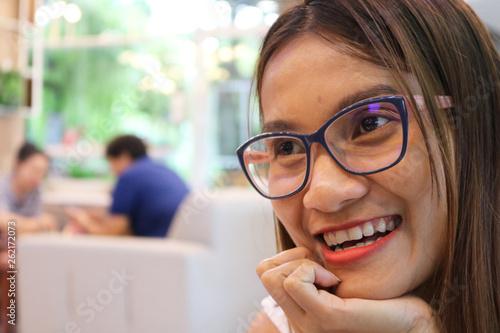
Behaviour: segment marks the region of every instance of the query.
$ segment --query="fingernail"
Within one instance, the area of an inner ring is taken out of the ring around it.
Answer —
[[[333,273],[331,271],[330,274],[336,279],[338,279],[336,280],[340,283],[343,281]]]

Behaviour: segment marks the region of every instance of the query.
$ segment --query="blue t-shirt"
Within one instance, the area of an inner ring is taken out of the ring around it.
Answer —
[[[119,178],[113,193],[113,199],[109,214],[126,215],[129,217],[133,234],[137,236],[165,237],[174,215],[179,205],[188,192],[188,188],[178,175],[166,167],[156,163],[147,157],[143,157],[135,161]]]

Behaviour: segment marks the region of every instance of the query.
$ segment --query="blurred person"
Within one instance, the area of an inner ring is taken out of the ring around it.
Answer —
[[[16,227],[19,233],[26,233],[55,230],[57,225],[55,218],[48,214],[42,212],[41,192],[40,187],[41,183],[48,171],[50,163],[48,156],[42,151],[29,142],[23,144],[18,152],[15,166],[12,173],[0,181],[0,220],[3,228],[5,228],[8,222],[13,220],[16,221]]]
[[[119,179],[113,192],[112,203],[108,214],[102,217],[92,216],[83,210],[75,208],[67,209],[66,213],[70,220],[69,230],[74,229],[91,234],[114,235],[130,235],[152,237],[165,237],[177,209],[188,192],[188,188],[178,175],[165,166],[155,163],[148,157],[145,145],[141,139],[131,135],[124,135],[116,138],[107,145],[106,155],[112,171]]]

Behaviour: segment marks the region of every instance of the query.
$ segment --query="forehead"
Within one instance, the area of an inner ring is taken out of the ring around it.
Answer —
[[[264,123],[283,121],[296,126],[296,131],[303,132],[310,132],[316,129],[336,112],[335,107],[348,96],[370,90],[379,86],[392,87],[395,92],[397,86],[390,72],[386,69],[365,61],[347,55],[335,49],[332,45],[318,37],[308,35],[297,39],[284,46],[275,53],[267,64],[262,83],[261,95]]]
[[[41,154],[37,154],[30,156],[28,159],[21,163],[21,165],[23,165],[29,168],[46,168],[48,167],[49,161],[47,157]]]

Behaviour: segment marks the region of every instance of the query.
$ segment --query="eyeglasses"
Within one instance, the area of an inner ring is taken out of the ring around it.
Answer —
[[[237,154],[241,165],[249,181],[260,194],[269,199],[279,199],[291,196],[302,190],[306,185],[309,178],[311,159],[311,145],[316,142],[322,145],[330,156],[343,170],[356,175],[367,175],[383,171],[392,167],[401,161],[406,151],[408,138],[408,116],[404,96],[383,96],[362,101],[344,109],[331,118],[317,131],[308,135],[284,132],[267,133],[256,136],[250,139],[237,149]]]
[[[345,108],[327,121],[320,129],[309,135],[285,132],[266,133],[253,137],[240,146],[236,151],[242,168],[253,187],[263,196],[269,199],[280,199],[289,197],[299,192],[306,186],[309,179],[311,160],[311,144],[320,143],[333,159],[343,170],[356,175],[369,175],[389,169],[399,163],[405,155],[408,142],[408,114],[404,96],[383,96],[362,101]],[[454,106],[451,96],[435,96],[439,109],[445,109]],[[426,108],[423,96],[416,95],[414,99],[420,109]]]
[[[331,157],[343,170],[356,175],[368,175],[383,171],[392,167],[399,163],[405,155],[408,139],[408,115],[404,96],[383,96],[362,101],[348,107],[339,112],[331,118],[317,131],[308,135],[285,132],[266,133],[252,137],[236,150],[240,164],[252,186],[263,196],[269,199],[280,199],[289,197],[301,191],[307,184],[309,178],[311,161],[311,147],[312,143],[318,143],[328,152]]]

